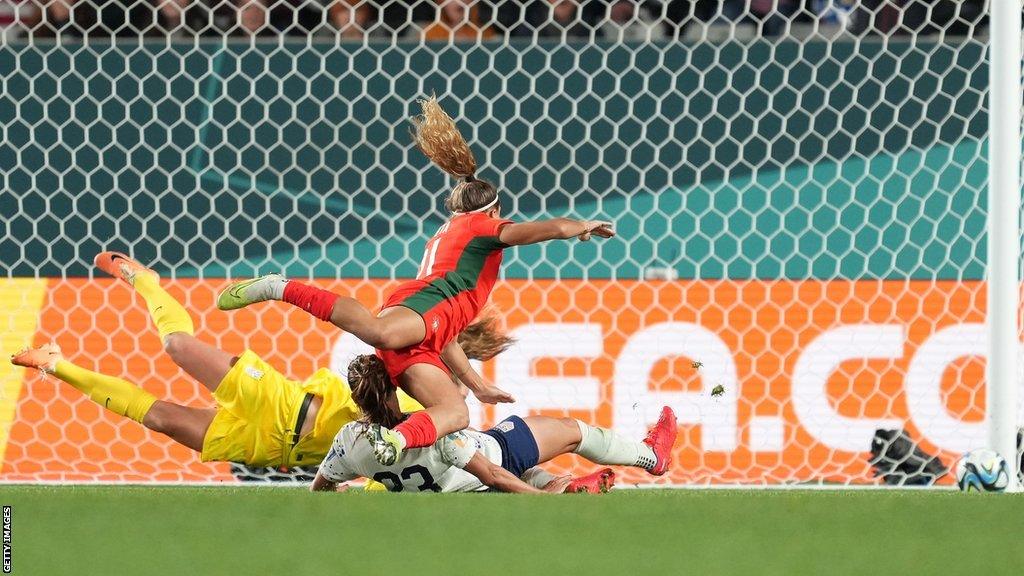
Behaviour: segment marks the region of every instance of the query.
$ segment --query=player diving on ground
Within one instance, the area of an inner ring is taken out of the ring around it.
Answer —
[[[57,345],[50,344],[22,351],[12,357],[12,363],[55,375],[109,410],[133,420],[198,452],[203,461],[230,461],[255,466],[291,467],[317,465],[325,456],[337,431],[345,424],[361,417],[347,384],[336,373],[322,368],[303,382],[289,379],[249,350],[237,357],[195,338],[192,319],[184,307],[161,287],[159,275],[127,256],[111,251],[96,256],[96,267],[132,286],[145,302],[166,351],[178,366],[212,393],[217,408],[196,408],[158,399],[139,386],[122,379],[94,372],[64,360]],[[473,326],[468,332],[476,342],[466,344],[469,349],[496,345],[499,352],[505,340],[489,338],[488,327]],[[414,411],[422,407],[404,393],[398,398],[403,410]]]
[[[272,299],[288,302],[351,333],[375,348],[392,382],[426,407],[395,426],[370,425],[367,434],[380,464],[393,465],[406,449],[429,447],[446,434],[464,429],[469,423],[468,409],[458,387],[452,385],[452,372],[484,403],[513,402],[511,395],[487,383],[472,370],[456,338],[483,308],[497,279],[504,249],[512,246],[533,244],[555,239],[589,240],[593,236],[609,238],[615,234],[609,222],[572,220],[564,218],[518,223],[501,217],[502,206],[496,186],[476,177],[477,165],[472,152],[453,121],[433,97],[422,102],[422,114],[413,120],[415,144],[431,161],[458,181],[444,203],[452,216],[427,243],[417,279],[399,284],[376,315],[356,300],[273,274],[231,285],[218,296],[218,308],[229,310]]]
[[[677,435],[676,416],[670,408],[664,407],[658,420],[642,442],[628,439],[609,429],[592,426],[575,419],[540,416],[510,417],[484,432],[466,429],[448,434],[430,446],[406,449],[400,462],[387,465],[378,462],[369,443],[361,440],[372,425],[394,427],[407,417],[402,411],[398,396],[383,362],[375,355],[360,355],[349,364],[348,375],[353,399],[365,415],[359,420],[345,425],[338,433],[311,486],[312,490],[336,490],[341,483],[362,477],[380,482],[391,491],[471,492],[489,488],[504,492],[527,493],[563,491],[557,483],[549,482],[544,490],[537,487],[535,466],[563,454],[575,453],[597,464],[639,467],[654,475],[663,475],[671,467],[671,450]],[[614,473],[608,469],[586,478],[590,489],[580,483],[568,485],[568,490],[603,491],[614,482]],[[531,470],[526,482],[522,477]]]

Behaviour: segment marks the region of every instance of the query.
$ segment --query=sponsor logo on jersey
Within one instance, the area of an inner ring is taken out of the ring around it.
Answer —
[[[435,316],[432,321],[432,331],[436,332],[439,327],[439,318]]]
[[[503,421],[496,426],[496,429],[503,433],[507,433],[512,431],[515,427],[514,422],[508,421]]]
[[[264,372],[260,370],[250,366],[246,367],[245,371],[248,376],[256,380],[262,379]]]

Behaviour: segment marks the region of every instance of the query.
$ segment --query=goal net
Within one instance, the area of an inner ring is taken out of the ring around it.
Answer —
[[[279,271],[379,306],[389,286],[416,274],[425,242],[446,218],[441,199],[452,183],[413,147],[406,129],[417,99],[435,92],[462,129],[482,165],[481,176],[499,182],[503,210],[517,221],[557,216],[614,220],[619,236],[609,241],[557,242],[506,251],[503,275],[492,297],[516,346],[480,368],[485,376],[518,398],[497,408],[471,402],[473,426],[486,427],[513,413],[571,416],[641,438],[664,404],[673,407],[681,421],[673,471],[659,480],[626,470],[626,484],[900,484],[936,480],[923,464],[932,455],[948,467],[963,450],[985,445],[985,288],[987,25],[984,2],[865,1],[633,2],[353,2],[128,2],[128,9],[82,0],[34,11],[32,2],[14,2],[0,51],[0,168],[3,353],[53,340],[75,364],[137,383],[164,401],[214,408],[212,396],[166,357],[140,298],[90,265],[98,250],[124,250],[160,272],[169,291],[191,310],[199,338],[234,354],[249,348],[298,381],[324,366],[341,371],[364,344],[284,304],[269,304],[231,313],[216,311],[213,298],[229,279]],[[0,479],[10,481],[240,481],[265,474],[201,460],[196,453],[105,410],[65,383],[6,365],[0,367]],[[901,437],[921,454],[893,449],[897,471],[879,478],[870,460],[893,445]],[[551,471],[583,473],[594,467],[572,456],[549,463]]]

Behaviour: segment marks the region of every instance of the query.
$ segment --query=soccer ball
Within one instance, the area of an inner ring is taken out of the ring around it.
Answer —
[[[983,448],[969,451],[957,462],[955,471],[957,483],[961,490],[967,492],[974,490],[986,492],[1003,492],[1009,484],[1009,468],[1007,463],[1001,455],[990,449]]]

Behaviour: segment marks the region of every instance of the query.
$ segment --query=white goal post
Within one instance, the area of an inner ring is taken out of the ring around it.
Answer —
[[[989,436],[991,447],[1001,454],[1014,472],[1020,468],[1020,458],[1017,445],[1020,392],[1020,298],[1021,234],[1020,219],[1021,197],[1021,110],[1023,93],[1021,79],[1021,2],[1014,0],[991,0],[990,80],[989,213],[989,256],[988,299],[989,351],[987,376],[991,393],[989,404]],[[1011,474],[1009,491],[1018,491],[1020,487],[1017,474]]]

